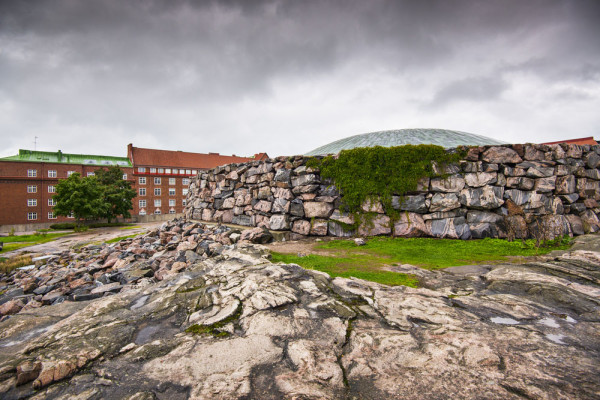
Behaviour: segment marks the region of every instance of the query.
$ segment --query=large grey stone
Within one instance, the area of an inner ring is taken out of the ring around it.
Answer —
[[[432,178],[430,181],[430,190],[434,192],[439,192],[454,193],[458,192],[464,188],[465,184],[465,179],[459,176],[453,175],[444,178]]]
[[[458,197],[455,193],[436,193],[431,199],[429,210],[431,212],[445,211],[449,211],[460,207],[460,203]]]
[[[401,213],[399,218],[395,221],[393,235],[401,237],[414,237],[431,236],[431,233],[425,222],[420,214],[414,213]]]
[[[310,202],[308,201],[303,203],[304,209],[304,214],[306,218],[328,218],[332,213],[334,208],[333,204],[329,203],[321,202]]]
[[[509,148],[500,146],[493,146],[484,152],[481,157],[482,160],[491,163],[518,163],[522,162],[522,158],[513,150]]]
[[[473,187],[480,187],[493,184],[497,182],[497,173],[493,172],[492,173],[482,172],[476,173],[469,173],[465,175],[465,181],[468,186]]]
[[[280,214],[276,214],[271,216],[269,222],[269,226],[271,230],[288,230],[290,226],[289,227],[289,223],[287,215]]]
[[[466,222],[464,217],[458,217],[456,218],[451,218],[435,220],[426,221],[426,225],[432,236],[441,238],[454,239],[470,239],[471,237],[469,226]]]
[[[494,209],[500,207],[504,202],[503,197],[504,191],[504,187],[488,186],[483,186],[485,187],[475,189],[467,188],[460,192],[460,203],[468,208],[481,209]]]
[[[392,196],[392,208],[397,209],[404,211],[420,213],[427,213],[429,209],[430,202],[426,198],[424,194],[418,195]]]
[[[364,236],[370,236],[387,235],[391,234],[391,221],[389,217],[381,214],[377,214],[372,218],[360,224],[358,231],[359,235]]]
[[[300,186],[304,186],[313,184],[319,182],[317,175],[313,174],[305,174],[307,175],[303,175],[291,178],[291,182],[293,187]]]

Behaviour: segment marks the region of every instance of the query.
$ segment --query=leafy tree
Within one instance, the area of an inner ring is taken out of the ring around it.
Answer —
[[[53,210],[56,215],[68,216],[73,214],[79,224],[86,219],[94,218],[105,213],[107,206],[103,198],[103,188],[99,181],[94,177],[90,177],[82,178],[79,173],[75,173],[66,179],[59,181],[56,188],[56,194],[52,198],[57,202]]]
[[[135,190],[131,188],[131,184],[123,179],[123,172],[119,166],[112,166],[107,169],[100,169],[95,171],[96,177],[103,189],[103,193],[102,197],[106,205],[103,213],[99,216],[106,217],[110,224],[112,217],[116,219],[120,215],[126,218],[131,216],[129,211],[133,209],[132,200],[137,194]]]

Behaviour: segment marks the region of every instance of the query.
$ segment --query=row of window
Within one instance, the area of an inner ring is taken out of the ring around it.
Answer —
[[[157,208],[154,212],[155,215],[159,215],[163,213],[162,212],[161,209]],[[141,211],[140,209],[139,215],[146,215],[146,210],[142,209]],[[171,208],[169,211],[169,214],[174,214],[176,213],[175,209]]]
[[[138,181],[140,185],[145,185],[146,183],[146,177],[140,177],[139,176]],[[154,184],[156,185],[160,185],[162,181],[160,177],[154,177]],[[170,186],[171,185],[175,185],[176,183],[176,178],[169,178],[168,182]],[[189,185],[190,183],[190,179],[188,178],[183,178],[182,180],[182,184],[185,185]]]
[[[37,205],[37,199],[27,199],[27,206],[32,207],[38,206]],[[56,205],[56,201],[55,200],[51,198],[52,199],[48,199],[48,206],[54,206]]]
[[[36,212],[31,212],[27,213],[27,219],[30,220],[37,220],[38,218],[38,213]],[[55,219],[57,218],[54,212],[48,212],[48,219]],[[68,218],[74,218],[74,216],[73,215],[69,215]]]
[[[162,192],[161,188],[155,188],[154,191],[154,196],[161,196]],[[170,188],[169,187],[168,192],[170,196],[175,196],[176,194],[176,189],[174,188]],[[146,188],[139,188],[139,195],[142,196],[146,196]],[[182,194],[183,196],[187,196],[189,190],[188,188],[184,188],[183,190],[182,188]]]
[[[146,200],[139,200],[139,208],[144,208],[148,205]],[[161,200],[159,199],[155,199],[154,202],[154,206],[157,207],[161,207]],[[172,207],[176,206],[176,200],[174,199],[169,199],[169,206]],[[186,206],[186,201],[184,198],[181,205]]]
[[[35,185],[28,185],[27,188],[27,193],[37,193],[37,186]],[[48,188],[48,193],[55,193],[56,191],[56,187],[53,185],[49,185]]]
[[[37,177],[37,170],[35,169],[28,169],[27,172],[27,176],[30,177]],[[48,170],[48,177],[51,178],[56,178],[57,176],[57,170]],[[69,177],[77,171],[67,171],[67,177]],[[87,172],[87,176],[93,176],[96,174],[93,172]],[[127,174],[123,174],[123,180],[127,180]]]
[[[169,174],[182,175],[196,175],[197,171],[198,170],[184,169],[159,168],[152,167],[150,168],[149,169],[149,173]],[[147,172],[147,168],[145,167],[138,167],[137,169],[138,173],[145,173]]]

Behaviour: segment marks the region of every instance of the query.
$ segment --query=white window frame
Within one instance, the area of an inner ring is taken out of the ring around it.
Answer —
[[[27,220],[37,220],[37,212],[28,212],[27,215]]]
[[[175,209],[171,208],[169,211],[169,214],[175,214],[176,213]]]
[[[28,169],[27,172],[27,177],[37,177],[37,169]]]
[[[139,200],[139,208],[145,208],[147,205],[147,201],[145,200]]]
[[[158,207],[156,210],[155,208],[154,214],[157,215],[161,215],[162,213],[160,209]]]
[[[139,196],[146,196],[146,188],[139,188]]]
[[[161,188],[154,188],[154,196],[161,196]]]
[[[138,182],[141,185],[145,185],[146,183],[146,177],[139,177]]]
[[[166,168],[165,171],[166,174],[171,174],[172,173],[170,168]]]
[[[48,219],[57,219],[56,214],[55,216],[54,212],[48,212]]]
[[[164,168],[158,168],[158,173],[163,174],[164,174]]]
[[[176,206],[176,200],[174,199],[169,199],[169,207],[173,207]]]
[[[179,170],[177,169],[173,169],[173,173],[172,171],[173,174],[178,174],[179,172]]]
[[[146,172],[146,168],[144,167],[138,167],[138,172],[140,173],[144,173]]]
[[[187,199],[184,198],[182,201],[182,205],[185,206],[187,205]]]
[[[197,170],[192,170],[192,175],[196,175],[197,174]]]
[[[182,190],[182,194],[183,196],[187,196],[188,195],[189,189],[187,188],[183,188]]]
[[[37,186],[35,185],[28,185],[27,188],[27,193],[37,193]]]
[[[191,175],[191,170],[187,169],[186,170],[186,175]]]
[[[182,185],[187,186],[189,186],[190,182],[190,179],[188,178],[183,178],[182,181]]]
[[[27,199],[27,206],[30,207],[37,207],[37,199]]]
[[[123,180],[127,180],[127,174],[123,174],[122,178]]]
[[[151,173],[156,173],[156,168],[150,168],[149,171]]]
[[[56,178],[57,176],[57,170],[48,170],[48,177],[51,178]]]
[[[88,177],[95,176],[95,172],[87,172],[86,176]]]
[[[161,207],[161,199],[155,199],[154,202],[154,207]]]
[[[139,215],[146,215],[146,211],[142,209],[141,209],[139,213]]]
[[[71,213],[67,216],[67,218],[74,219],[75,217],[73,212]]]
[[[175,196],[176,194],[176,189],[174,188],[169,188],[169,196]]]
[[[56,186],[54,185],[49,185],[48,188],[48,193],[56,193]]]
[[[154,184],[156,185],[160,185],[161,183],[161,178],[159,177],[155,177],[154,180]]]
[[[176,178],[169,178],[169,185],[176,185]]]
[[[75,171],[67,171],[67,177],[69,177],[73,174],[77,172]]]
[[[55,199],[51,198],[49,199],[48,200],[48,206],[55,206],[56,204],[56,203]]]

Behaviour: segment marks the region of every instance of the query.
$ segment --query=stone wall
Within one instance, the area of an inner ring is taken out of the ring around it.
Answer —
[[[357,232],[347,231],[348,225],[354,223],[353,217],[340,211],[341,198],[336,188],[320,178],[319,171],[306,167],[308,156],[285,157],[224,166],[200,173],[191,181],[185,216],[190,219],[263,227],[278,231],[290,231],[291,238],[302,235],[331,236],[353,236],[391,235],[411,237],[424,236],[467,239],[489,237],[552,237],[563,234],[577,235],[600,231],[600,209],[597,202],[600,198],[600,146],[518,144],[502,146],[470,147],[466,157],[458,163],[446,167],[447,178],[425,178],[420,181],[418,191],[393,198],[393,208],[402,211],[398,220],[391,220],[379,201],[362,205],[364,210],[375,216],[359,227]]]

